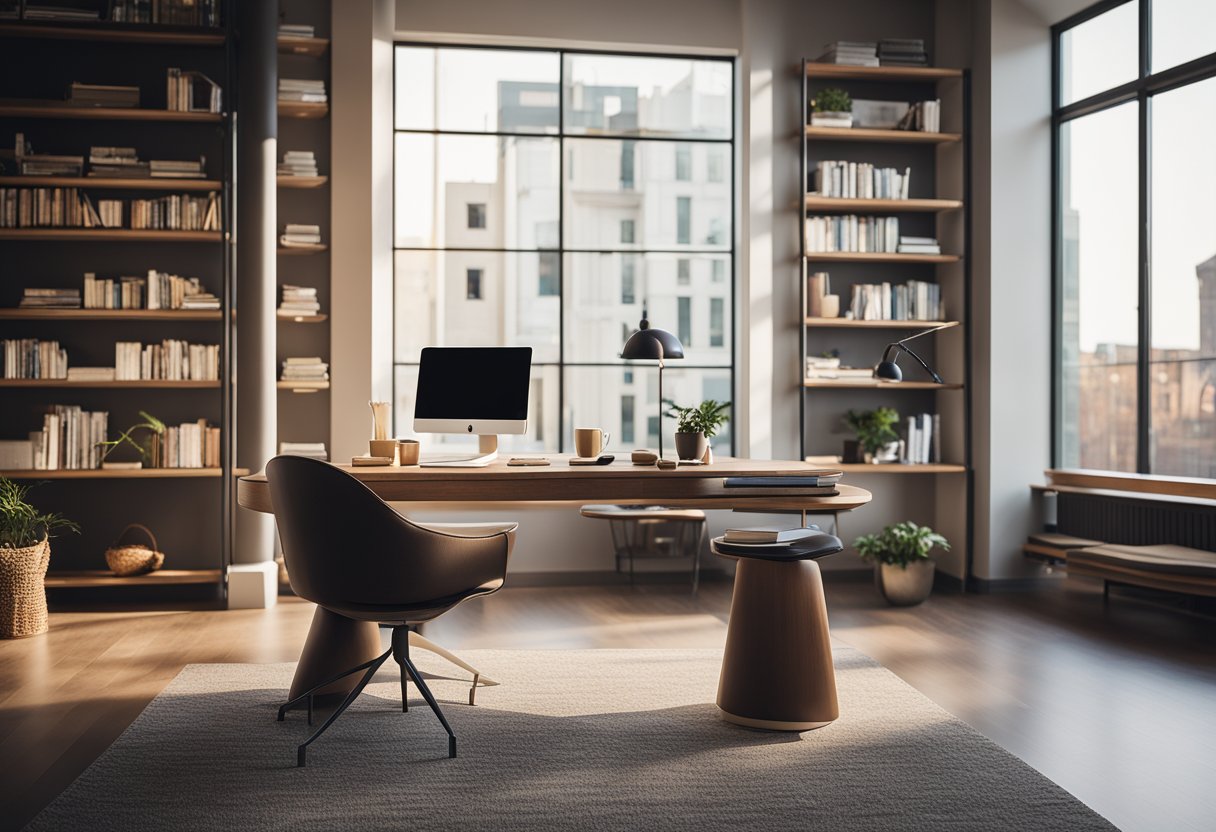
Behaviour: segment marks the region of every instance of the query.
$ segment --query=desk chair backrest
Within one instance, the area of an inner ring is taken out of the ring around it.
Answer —
[[[292,588],[302,598],[330,607],[377,605],[408,606],[443,600],[504,576],[511,542],[503,532],[479,537],[460,537],[424,528],[401,516],[356,478],[328,463],[303,457],[277,456],[265,468]]]

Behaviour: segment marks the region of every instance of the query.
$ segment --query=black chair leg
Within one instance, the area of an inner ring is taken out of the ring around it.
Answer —
[[[393,627],[391,635],[391,649],[394,659],[400,665],[400,681],[402,705],[402,713],[408,713],[408,687],[409,675],[404,663],[408,653],[409,626]]]
[[[457,757],[456,744],[456,738],[451,727],[433,695],[409,657],[408,634],[408,628],[403,627],[393,629],[393,650],[395,658],[416,684],[427,703],[436,715],[447,733],[449,738],[448,747],[449,758]],[[403,676],[402,685],[404,689],[406,683]]]
[[[373,665],[379,667],[387,658],[391,654],[391,650],[376,658],[335,675],[321,682],[285,703],[279,708],[277,720],[284,721],[286,712],[307,698],[309,702],[309,723],[311,726],[311,718],[312,698],[316,692],[348,676],[361,671]]]
[[[303,743],[298,746],[297,755],[297,766],[303,768],[306,764],[306,751],[308,746],[322,735],[341,715],[360,694],[391,653],[389,651],[376,659],[366,664],[370,665],[359,682],[348,694],[340,705],[312,735]]]

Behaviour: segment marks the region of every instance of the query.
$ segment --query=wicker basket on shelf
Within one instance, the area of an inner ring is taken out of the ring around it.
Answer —
[[[164,561],[164,553],[159,550],[155,536],[147,527],[140,524],[129,524],[105,553],[106,563],[116,576],[127,577],[150,573],[160,568]],[[132,530],[140,531],[147,537],[151,545],[123,541]]]
[[[0,547],[0,638],[17,638],[39,634],[48,631],[48,615],[44,579],[49,563],[50,550],[49,539],[45,538],[33,546],[21,548]]]

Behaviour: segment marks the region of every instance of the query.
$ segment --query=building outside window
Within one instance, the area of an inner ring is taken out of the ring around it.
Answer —
[[[620,438],[622,443],[629,444],[635,442],[635,396],[631,394],[621,395],[620,422]]]
[[[724,311],[724,304],[721,298],[711,298],[709,310],[709,332],[710,346],[715,347],[724,346],[725,340]]]
[[[591,52],[398,44],[395,49],[394,166],[395,403],[397,433],[408,434],[420,350],[427,345],[527,345],[534,349],[528,435],[501,437],[504,451],[568,451],[574,424],[597,424],[624,437],[626,397],[633,397],[635,445],[654,447],[658,440],[657,366],[652,362],[623,362],[619,350],[646,310],[653,325],[678,333],[685,345],[685,359],[667,366],[664,394],[687,406],[706,398],[729,398],[734,385],[731,281],[723,279],[732,258],[733,60],[718,58],[644,56]],[[712,334],[701,298],[720,301],[722,334]],[[712,182],[701,157],[721,159],[722,182]],[[438,435],[424,438],[431,446],[460,445],[468,438]],[[720,443],[730,447],[729,428]],[[675,423],[663,421],[669,437]]]
[[[721,283],[725,281],[726,261],[719,259],[714,259],[711,263],[711,279],[713,283]]]
[[[708,150],[707,159],[707,181],[717,183],[724,182],[725,159],[721,150],[717,148],[712,148]]]
[[[1211,150],[1216,131],[1216,5],[1172,0],[1131,0],[1117,5],[1101,4],[1062,23],[1053,30],[1057,76],[1054,80],[1055,175],[1056,317],[1054,464],[1060,466],[1216,479],[1216,418],[1211,405],[1216,382],[1216,155]]]

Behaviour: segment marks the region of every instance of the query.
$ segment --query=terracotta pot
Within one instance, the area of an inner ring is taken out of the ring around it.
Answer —
[[[675,437],[675,444],[678,457],[682,460],[699,460],[704,457],[708,444],[706,436],[703,432],[689,433],[676,432]]]
[[[931,560],[920,560],[903,567],[891,564],[879,564],[875,572],[876,583],[887,602],[895,606],[912,606],[920,604],[928,598],[932,589],[935,570],[935,562]]]

